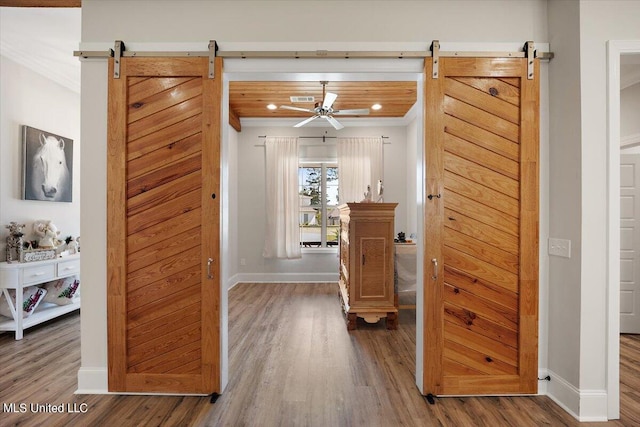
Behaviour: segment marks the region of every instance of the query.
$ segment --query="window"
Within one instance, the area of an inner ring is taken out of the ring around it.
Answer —
[[[338,243],[339,224],[338,197],[338,169],[336,163],[304,163],[299,165],[299,182],[300,216],[299,224],[300,230],[300,244],[307,248],[318,248],[335,247]]]

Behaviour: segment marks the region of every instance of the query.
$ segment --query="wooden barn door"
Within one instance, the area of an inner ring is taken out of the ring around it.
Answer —
[[[108,136],[108,284],[107,291],[109,392],[207,393],[220,392],[219,259],[219,180],[222,59],[215,59],[215,79],[208,78],[208,57],[175,57],[171,58],[121,57],[119,78],[113,78],[114,61],[110,60]]]
[[[539,103],[538,60],[534,61],[533,79],[527,79],[527,59],[469,58],[439,58],[439,77],[432,78],[432,59],[428,58],[425,69],[425,122],[426,192],[432,197],[425,200],[425,292],[424,393],[436,395],[500,394],[537,393],[538,259],[538,165]]]

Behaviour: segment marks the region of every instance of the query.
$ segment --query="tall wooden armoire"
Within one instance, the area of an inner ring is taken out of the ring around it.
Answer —
[[[356,328],[356,320],[359,316],[369,323],[374,323],[385,317],[388,329],[397,329],[397,301],[394,290],[394,267],[393,256],[394,234],[394,210],[398,203],[349,203],[339,206],[341,227],[340,236],[340,294],[347,321],[347,327],[350,331]]]

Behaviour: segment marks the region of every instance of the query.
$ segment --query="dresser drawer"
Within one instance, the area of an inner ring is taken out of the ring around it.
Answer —
[[[28,267],[23,270],[23,281],[24,285],[35,283],[33,284],[41,283],[46,281],[55,279],[56,273],[54,264],[49,264],[45,265]]]
[[[64,261],[57,263],[57,277],[63,277],[76,274],[79,274],[80,270],[80,259]]]

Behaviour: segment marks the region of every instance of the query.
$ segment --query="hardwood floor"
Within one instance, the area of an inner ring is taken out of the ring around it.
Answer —
[[[290,426],[563,426],[579,425],[577,421],[545,396],[525,397],[438,398],[435,405],[428,405],[414,385],[415,324],[412,311],[401,311],[398,331],[385,330],[384,321],[370,326],[359,319],[357,331],[347,332],[337,298],[337,284],[240,284],[229,292],[230,381],[224,394],[212,405],[206,397],[74,395],[80,362],[79,315],[73,314],[28,330],[23,341],[14,341],[11,333],[0,334],[0,404],[4,404],[0,425],[55,426]],[[640,336],[624,335],[621,339],[621,420],[604,423],[589,423],[588,426],[640,426]],[[74,409],[85,413],[32,413],[6,412],[10,403],[63,405],[65,410]]]

